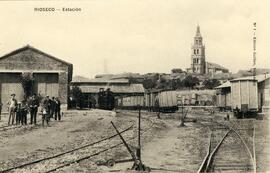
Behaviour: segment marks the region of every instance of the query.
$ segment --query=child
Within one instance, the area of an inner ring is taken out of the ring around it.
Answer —
[[[45,109],[43,107],[42,114],[42,126],[44,126],[44,121],[46,121],[48,127],[49,125],[49,120],[50,116],[49,112]]]

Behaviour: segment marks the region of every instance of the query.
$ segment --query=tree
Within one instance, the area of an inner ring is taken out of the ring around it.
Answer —
[[[22,73],[21,78],[21,82],[26,98],[30,97],[34,92],[34,82],[35,80],[32,73]]]
[[[172,69],[171,72],[174,73],[182,73],[183,72],[182,69],[178,68],[174,68],[176,69]]]
[[[71,95],[74,100],[75,100],[76,104],[76,106],[78,106],[81,110],[83,106],[83,101],[84,97],[82,92],[80,88],[77,86],[73,86],[71,90]]]
[[[155,74],[150,76],[145,76],[145,78],[143,82],[142,82],[145,89],[152,89],[157,87],[159,76],[159,74]]]
[[[184,85],[181,79],[172,79],[172,83],[171,81],[172,85],[172,88],[173,90],[180,89],[184,87]]]
[[[219,80],[215,79],[208,79],[204,81],[203,84],[205,89],[213,89],[221,84]]]
[[[186,76],[182,82],[183,82],[184,87],[191,89],[195,88],[193,87],[199,84],[199,79],[196,77],[194,77],[190,75]]]
[[[143,81],[143,85],[145,89],[151,89],[155,88],[157,84],[155,83],[157,82],[152,79],[146,79]]]

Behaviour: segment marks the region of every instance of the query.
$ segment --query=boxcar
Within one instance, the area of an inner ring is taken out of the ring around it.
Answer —
[[[236,106],[242,112],[257,112],[259,107],[258,106],[258,89],[257,82],[256,80],[248,79],[246,80],[232,80],[231,83],[231,101],[232,109],[236,110]]]
[[[160,112],[174,112],[178,110],[177,99],[176,95],[176,91],[162,91],[164,92],[160,92],[158,96],[159,102],[159,106]]]

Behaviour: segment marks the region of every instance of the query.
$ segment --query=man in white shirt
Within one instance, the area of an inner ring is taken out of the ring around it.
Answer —
[[[7,104],[8,106],[9,116],[8,125],[10,125],[10,120],[11,122],[11,123],[13,126],[15,117],[17,105],[17,100],[15,98],[15,94],[11,94],[11,98],[8,102]]]

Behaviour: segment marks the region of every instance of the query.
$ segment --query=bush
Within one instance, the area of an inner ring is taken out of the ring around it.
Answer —
[[[24,92],[24,93],[27,98],[31,96],[34,92],[34,84],[35,80],[32,73],[22,73],[21,78],[21,82]]]

